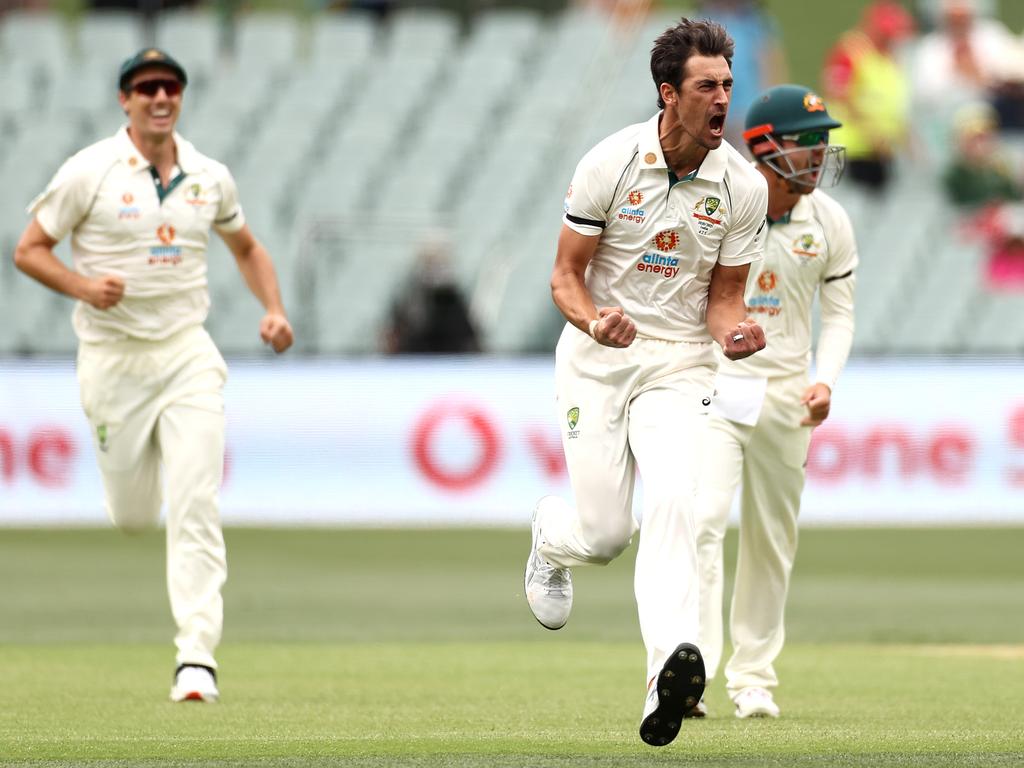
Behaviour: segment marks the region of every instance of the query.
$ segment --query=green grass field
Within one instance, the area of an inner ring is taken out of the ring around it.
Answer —
[[[632,551],[608,568],[576,571],[576,609],[568,627],[554,634],[535,624],[522,598],[521,569],[528,541],[527,531],[317,531],[235,530],[227,531],[231,572],[226,594],[227,631],[220,654],[222,703],[175,705],[166,700],[173,666],[172,627],[165,599],[161,534],[127,537],[111,531],[0,531],[0,765],[64,766],[647,766],[1018,766],[1024,763],[1024,529],[804,531],[790,604],[789,642],[779,662],[781,720],[736,721],[719,680],[710,693],[711,717],[688,722],[674,744],[658,751],[642,744],[636,733],[643,696],[643,657],[631,591]]]

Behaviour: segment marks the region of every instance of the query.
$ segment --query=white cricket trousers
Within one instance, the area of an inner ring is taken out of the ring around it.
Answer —
[[[221,589],[226,579],[226,556],[219,516],[218,494],[222,478],[225,438],[223,387],[227,376],[226,364],[204,328],[195,325],[161,341],[126,340],[104,344],[82,343],[79,348],[77,370],[83,408],[91,424],[110,518],[121,530],[138,531],[158,525],[162,501],[161,464],[167,493],[166,542],[167,583],[172,613],[178,629],[175,640],[178,664],[189,663],[216,667],[214,653],[222,634],[223,613]]]
[[[731,696],[752,685],[771,689],[779,683],[773,665],[784,644],[784,611],[798,540],[798,514],[812,429],[799,425],[808,412],[799,401],[808,384],[806,374],[768,379],[764,402],[755,426],[741,424],[711,414],[696,516],[701,577],[701,626],[700,643],[709,680],[715,676],[723,655],[723,546],[730,510],[738,486],[742,486],[740,501],[740,533],[735,582],[730,614],[730,636],[734,652],[725,667],[727,688]]]
[[[556,349],[556,392],[564,451],[576,505],[575,509],[564,502],[544,505],[542,557],[558,567],[608,563],[627,547],[637,526],[632,510],[635,476],[638,469],[643,483],[643,509],[634,581],[640,627],[647,651],[647,681],[658,674],[669,654],[682,642],[695,642],[698,636],[699,598],[695,526],[693,521],[698,465],[713,385],[714,357],[711,343],[674,342],[638,337],[631,346],[622,350],[603,346],[571,325],[566,325]]]

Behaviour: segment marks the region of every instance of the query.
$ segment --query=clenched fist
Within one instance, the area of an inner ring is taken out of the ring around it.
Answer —
[[[281,353],[288,349],[293,343],[293,332],[289,322],[283,314],[268,312],[262,319],[260,325],[260,335],[263,342],[271,346],[276,353]]]

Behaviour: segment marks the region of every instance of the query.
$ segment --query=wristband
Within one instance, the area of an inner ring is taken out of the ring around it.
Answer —
[[[597,325],[601,321],[598,319],[594,319],[590,321],[588,328],[589,335],[596,340],[595,330]]]

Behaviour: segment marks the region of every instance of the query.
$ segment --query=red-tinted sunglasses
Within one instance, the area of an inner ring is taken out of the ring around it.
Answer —
[[[132,84],[129,88],[129,92],[134,91],[149,97],[155,97],[162,88],[168,97],[173,97],[181,94],[183,90],[183,86],[181,82],[175,79],[151,79]]]

